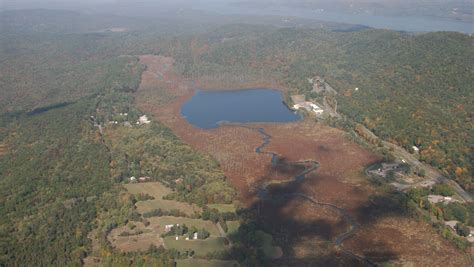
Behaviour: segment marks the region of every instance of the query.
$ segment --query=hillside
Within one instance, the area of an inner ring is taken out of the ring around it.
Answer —
[[[355,122],[361,123],[384,139],[409,149],[416,144],[420,149],[420,159],[434,166],[472,192],[474,188],[474,145],[473,36],[447,32],[411,34],[382,30],[348,28],[328,23],[309,26],[269,26],[275,19],[264,19],[257,25],[239,23],[246,20],[235,18],[214,23],[206,16],[180,24],[168,19],[147,21],[88,15],[73,12],[36,10],[13,12],[2,18],[7,26],[0,29],[0,215],[0,266],[23,265],[81,266],[93,257],[106,266],[142,265],[169,266],[177,262],[226,264],[239,262],[244,265],[334,263],[357,264],[361,259],[342,256],[341,247],[382,264],[402,261],[406,255],[413,261],[450,262],[452,256],[460,266],[465,262],[463,250],[469,246],[439,229],[444,239],[423,218],[428,217],[417,208],[436,209],[423,204],[428,191],[408,196],[371,183],[362,170],[380,159],[380,155],[358,145],[341,130],[352,131]],[[288,94],[299,93],[315,99],[321,96],[311,92],[307,77],[323,76],[337,92],[338,109],[347,119],[325,123],[309,118],[296,125],[265,125],[274,136],[270,149],[290,158],[281,158],[282,170],[272,170],[268,156],[255,153],[263,138],[256,129],[223,127],[211,132],[191,128],[179,114],[180,103],[197,87],[212,89],[265,86],[282,88]],[[316,157],[323,166],[306,185],[295,188],[276,182],[275,191],[298,190],[328,203],[316,209],[303,199],[285,199],[283,208],[268,201],[252,202],[266,179],[283,181],[302,167],[301,161]],[[446,217],[472,224],[472,209],[455,204]],[[355,225],[360,221],[361,232],[344,247],[336,241]],[[201,235],[195,243],[186,243],[194,233]],[[131,247],[129,241],[139,243],[140,237],[148,241]],[[166,233],[161,229],[170,224],[173,231]],[[416,243],[418,251],[408,249],[411,242]],[[144,115],[150,116],[142,124],[138,118]],[[306,248],[320,247],[316,254]],[[190,224],[186,229],[174,223]],[[130,187],[141,177],[143,182]],[[435,216],[443,218],[440,208]],[[340,130],[325,124],[339,125]],[[392,243],[398,237],[401,245]]]

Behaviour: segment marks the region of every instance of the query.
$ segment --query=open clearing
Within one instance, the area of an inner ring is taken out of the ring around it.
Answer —
[[[128,226],[124,226],[113,229],[108,236],[108,239],[114,247],[121,251],[125,252],[138,251],[145,251],[152,245],[159,246],[163,245],[163,241],[160,237],[161,232],[161,228],[156,225],[150,224],[147,228],[140,222],[135,222],[132,224],[136,225],[135,229],[131,230]],[[121,234],[125,232],[131,233],[135,233],[138,231],[143,231],[142,234],[126,236],[121,236]]]
[[[236,125],[228,125],[213,129],[198,129],[189,124],[181,115],[180,111],[182,103],[192,96],[194,86],[173,71],[173,59],[159,56],[142,56],[140,61],[148,66],[142,77],[142,83],[137,93],[136,102],[137,106],[171,128],[178,137],[195,148],[214,157],[218,161],[228,180],[239,192],[240,201],[248,208],[259,211],[259,224],[264,226],[266,231],[275,238],[275,243],[283,248],[283,257],[275,261],[275,265],[352,265],[361,263],[346,257],[332,247],[332,242],[336,236],[347,231],[348,226],[339,214],[309,205],[307,201],[289,198],[277,203],[262,202],[257,193],[259,188],[270,181],[287,180],[295,174],[295,170],[285,167],[296,161],[313,160],[320,162],[320,168],[310,174],[300,183],[288,188],[283,183],[279,188],[285,192],[303,193],[315,200],[333,204],[346,210],[362,226],[359,231],[341,245],[357,255],[366,257],[377,264],[392,263],[396,265],[406,263],[425,266],[466,266],[465,255],[444,239],[429,225],[412,219],[394,209],[379,207],[370,202],[370,197],[378,193],[364,175],[364,168],[380,160],[377,156],[348,139],[345,132],[307,120],[283,124],[257,124],[247,125],[255,128],[262,127],[272,136],[271,143],[263,150],[275,152],[280,156],[282,164],[276,167],[271,164],[269,155],[255,153],[255,149],[262,144],[262,137],[256,130]],[[257,82],[243,86],[234,83],[233,88],[266,87]],[[161,79],[154,78],[154,71],[159,71],[163,74]]]
[[[7,149],[6,145],[5,145],[1,143],[0,144],[0,156],[5,155],[7,153]]]
[[[258,243],[261,247],[266,257],[271,259],[275,259],[281,257],[283,253],[281,248],[276,246],[273,246],[273,237],[269,234],[266,233],[262,231],[257,231],[256,233],[257,245]]]
[[[232,235],[237,233],[240,226],[240,222],[238,221],[227,221],[226,223],[228,228],[227,235]]]
[[[190,245],[195,252],[204,255],[208,253],[210,249],[213,249],[216,244],[220,243],[220,234],[215,224],[209,221],[205,221],[198,219],[193,219],[182,217],[162,216],[164,217],[153,217],[146,219],[151,223],[147,226],[140,222],[130,222],[136,226],[132,230],[128,226],[124,226],[113,229],[108,236],[108,238],[112,245],[121,251],[125,252],[136,251],[146,251],[152,244],[158,247],[163,244],[163,239],[159,236],[164,233],[165,225],[172,224],[184,224],[189,227],[194,226],[199,229],[205,228],[210,233],[211,237],[205,240]],[[168,242],[166,244],[170,243],[172,247],[177,247],[178,249],[182,247],[186,248],[186,244],[182,244],[179,242],[193,242],[198,240],[186,241],[183,237],[179,237],[183,240],[176,241],[178,243]],[[122,236],[123,232],[132,234],[128,236]],[[198,244],[203,244],[203,252]],[[139,234],[134,233],[143,232]],[[171,238],[174,240],[174,236]]]
[[[211,209],[217,209],[219,212],[223,213],[224,212],[235,212],[236,210],[235,206],[232,204],[208,204],[210,205],[206,205]]]
[[[238,262],[236,261],[213,260],[192,259],[185,259],[183,260],[178,260],[176,261],[177,265],[177,267],[236,267],[240,266]]]
[[[147,183],[132,183],[124,185],[128,192],[132,194],[147,194],[154,197],[154,200],[139,201],[135,204],[137,208],[138,212],[142,214],[159,208],[165,211],[170,211],[174,209],[180,210],[190,216],[197,212],[197,213],[201,213],[203,210],[196,205],[170,200],[163,200],[162,197],[172,192],[171,190],[159,182],[151,182]]]
[[[179,240],[175,240],[174,236],[163,238],[167,249],[173,248],[179,251],[193,250],[197,254],[195,255],[205,256],[206,254],[225,250],[229,248],[226,244],[226,239],[221,237],[210,237],[204,240],[186,240],[181,236]]]
[[[125,187],[130,193],[135,194],[143,193],[155,197],[155,199],[160,199],[164,196],[169,194],[173,191],[162,184],[163,183],[157,182],[149,182],[147,183],[132,183],[124,185]]]
[[[216,237],[220,237],[220,234],[216,226],[213,222],[209,221],[205,221],[200,219],[194,219],[182,217],[163,216],[161,217],[151,217],[147,219],[151,224],[158,226],[162,229],[164,229],[165,225],[176,224],[185,225],[189,228],[193,226],[199,229],[203,228],[207,230],[212,236]]]

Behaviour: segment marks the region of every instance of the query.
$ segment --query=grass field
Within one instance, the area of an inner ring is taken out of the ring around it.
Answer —
[[[153,210],[159,208],[165,211],[169,211],[175,209],[177,209],[189,215],[193,215],[195,213],[201,213],[203,210],[196,205],[170,200],[163,200],[162,197],[172,192],[171,190],[159,182],[150,182],[148,183],[136,183],[128,184],[124,185],[128,192],[132,194],[138,194],[140,193],[147,194],[154,197],[154,200],[140,201],[136,203],[137,210],[142,214]]]
[[[160,199],[164,196],[172,192],[173,191],[162,184],[163,183],[157,182],[149,182],[147,183],[132,183],[124,185],[125,187],[130,193],[135,194],[142,193],[147,194],[152,196],[156,199]]]
[[[216,209],[220,212],[235,212],[236,210],[235,206],[232,204],[208,204],[210,205],[206,205],[211,209]]]
[[[269,234],[266,233],[262,231],[257,231],[256,234],[257,242],[262,245],[261,246],[262,249],[264,253],[267,258],[277,258],[281,257],[282,253],[281,247],[273,246],[273,237]]]
[[[237,233],[240,226],[240,222],[238,221],[227,221],[226,223],[228,228],[227,235],[232,235]]]
[[[213,260],[192,259],[185,259],[183,260],[178,260],[176,261],[177,265],[177,267],[236,267],[240,266],[238,262],[236,261]]]
[[[163,245],[162,239],[159,236],[160,233],[159,230],[152,227],[154,225],[150,225],[150,227],[146,227],[140,222],[135,222],[136,228],[132,231],[128,226],[124,226],[113,229],[108,235],[108,239],[114,247],[123,252],[141,251],[145,251],[152,245],[159,246]],[[119,235],[123,232],[127,232],[132,233],[137,231],[138,229],[144,232],[138,235],[123,236]]]
[[[220,234],[215,224],[210,221],[206,221],[199,219],[194,219],[182,217],[163,216],[161,217],[154,217],[148,218],[148,221],[153,225],[160,226],[161,229],[164,229],[165,225],[172,224],[180,224],[180,225],[184,224],[188,227],[194,226],[199,229],[203,228],[207,230],[211,235],[213,237],[220,237]]]
[[[209,253],[225,250],[229,247],[225,243],[226,239],[221,237],[211,237],[205,240],[184,240],[184,238],[176,241],[174,236],[163,238],[167,249],[171,249],[173,248],[179,250],[177,251],[182,251],[191,250],[195,251],[195,254],[203,256]]]

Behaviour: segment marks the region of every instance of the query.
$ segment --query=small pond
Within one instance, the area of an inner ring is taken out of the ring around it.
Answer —
[[[300,119],[300,116],[289,109],[282,101],[282,93],[276,90],[260,88],[250,89],[226,91],[204,91],[198,90],[190,100],[183,104],[181,111],[184,118],[193,125],[200,128],[217,128],[222,123],[246,123],[263,122],[280,123],[296,121]]]

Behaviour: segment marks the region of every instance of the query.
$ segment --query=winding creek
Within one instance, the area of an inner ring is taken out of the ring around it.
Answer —
[[[336,247],[342,251],[346,255],[362,262],[369,266],[375,266],[377,265],[365,257],[359,256],[348,250],[342,247],[342,243],[354,235],[359,228],[359,225],[353,217],[344,209],[333,204],[318,201],[303,193],[285,193],[273,194],[269,193],[268,188],[271,184],[294,183],[299,183],[303,182],[307,174],[318,169],[320,165],[318,161],[311,160],[292,162],[292,164],[311,165],[301,172],[290,179],[285,181],[270,181],[262,185],[258,190],[258,197],[262,200],[272,200],[293,197],[299,197],[311,203],[312,205],[325,207],[333,210],[340,214],[344,220],[349,226],[348,230],[338,236],[332,241]],[[256,131],[262,136],[263,143],[254,150],[258,154],[271,155],[271,162],[272,166],[276,165],[278,161],[278,154],[274,152],[263,150],[270,144],[272,136],[265,131],[264,128],[254,128],[245,126],[241,126]]]

